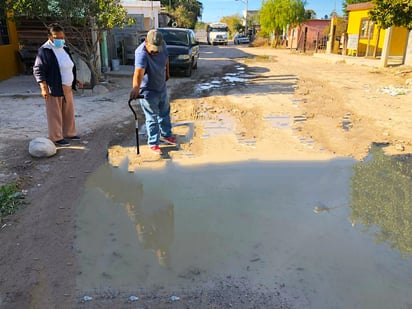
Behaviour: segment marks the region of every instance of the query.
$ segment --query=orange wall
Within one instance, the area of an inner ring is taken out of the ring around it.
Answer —
[[[0,45],[0,80],[4,80],[19,74],[21,70],[20,62],[17,55],[17,52],[19,48],[18,43],[18,38],[15,24],[7,20],[10,43],[9,45]]]

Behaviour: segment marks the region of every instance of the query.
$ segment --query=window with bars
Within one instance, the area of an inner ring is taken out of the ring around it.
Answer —
[[[360,38],[364,39],[371,38],[371,39],[373,38],[374,30],[374,23],[368,19],[367,20],[366,18],[361,20],[360,33]]]

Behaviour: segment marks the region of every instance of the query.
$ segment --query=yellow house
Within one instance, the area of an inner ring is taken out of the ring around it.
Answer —
[[[15,24],[7,19],[5,14],[0,14],[0,80],[4,80],[17,75],[21,72],[21,66],[18,54],[19,47],[18,42],[18,38]]]
[[[392,27],[388,29],[380,29],[369,17],[369,12],[373,7],[373,3],[369,2],[362,3],[347,5],[348,19],[347,33],[348,37],[347,42],[347,54],[368,57],[378,57],[382,56],[385,46],[385,36],[388,41],[388,49],[387,51],[389,58],[396,59],[402,59],[402,62],[405,54],[409,32],[407,28],[401,27]]]

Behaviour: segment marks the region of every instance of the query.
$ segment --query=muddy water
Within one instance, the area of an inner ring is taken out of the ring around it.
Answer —
[[[340,159],[322,162],[272,162],[250,161],[241,163],[183,167],[170,161],[164,169],[140,169],[133,173],[127,172],[127,163],[117,169],[104,164],[89,179],[78,209],[77,224],[77,247],[80,269],[77,281],[78,289],[84,291],[107,287],[130,291],[137,287],[151,288],[160,286],[170,290],[186,290],[196,286],[207,288],[207,283],[214,278],[242,278],[253,284],[271,289],[281,286],[290,297],[290,303],[298,308],[409,308],[412,304],[410,289],[412,285],[411,240],[411,163],[384,156],[379,148],[373,148],[373,154],[362,164],[349,159]]]

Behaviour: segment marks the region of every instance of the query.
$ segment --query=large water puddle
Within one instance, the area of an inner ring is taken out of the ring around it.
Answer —
[[[411,308],[412,263],[409,255],[412,251],[412,190],[411,186],[412,162],[384,156],[380,148],[373,146],[373,153],[367,161],[359,163],[349,159],[342,159],[320,162],[280,162],[250,161],[238,163],[183,167],[170,162],[162,169],[139,169],[133,173],[127,172],[127,163],[117,169],[105,163],[88,180],[77,211],[77,247],[80,270],[77,280],[78,289],[84,291],[108,287],[130,291],[139,287],[161,287],[172,290],[185,290],[197,285],[207,287],[207,282],[217,277],[246,279],[254,285],[272,288],[281,285],[299,300],[298,308]]]

